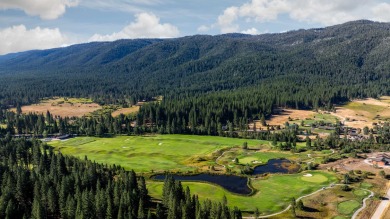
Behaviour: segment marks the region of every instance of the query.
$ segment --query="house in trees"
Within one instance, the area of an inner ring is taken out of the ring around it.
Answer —
[[[390,164],[390,156],[384,153],[382,154],[378,154],[377,156],[369,158],[368,160],[371,164],[379,166],[386,166]]]

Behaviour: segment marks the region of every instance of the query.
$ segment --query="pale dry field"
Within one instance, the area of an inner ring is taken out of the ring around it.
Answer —
[[[141,106],[133,106],[129,108],[122,108],[117,110],[113,112],[112,111],[112,116],[115,117],[120,115],[121,114],[127,115],[133,113],[138,112],[140,107]]]
[[[69,98],[69,101],[66,101],[62,98],[58,98],[54,99],[50,99],[44,100],[37,104],[30,105],[22,107],[22,113],[34,113],[47,115],[45,114],[48,110],[52,115],[64,117],[81,117],[102,108],[100,105],[87,101],[88,102],[83,102],[73,98]],[[15,107],[13,110],[11,111],[16,111]]]
[[[373,123],[378,123],[386,119],[390,118],[390,97],[385,96],[378,99],[374,99],[370,98],[361,100],[355,100],[343,106],[336,107],[336,112],[331,114],[337,117],[348,126],[358,128],[363,128],[366,126],[370,128],[373,126]]]
[[[383,122],[387,119],[390,119],[390,96],[384,96],[379,99],[375,99],[371,98],[360,100],[355,100],[345,105],[339,106],[336,107],[336,112],[331,112],[330,115],[336,117],[347,126],[357,128],[363,128],[366,126],[372,128],[374,123],[378,123]],[[266,120],[266,123],[271,126],[279,126],[284,127],[284,123],[288,122],[291,124],[295,123],[299,124],[299,120],[313,119],[318,113],[308,110],[283,109],[283,110],[280,114],[274,115],[268,120]],[[262,126],[259,120],[255,120],[257,129],[261,129],[265,130],[267,128]],[[253,129],[253,123],[249,124],[249,129]],[[325,115],[325,112],[319,111],[319,114]]]
[[[308,118],[313,118],[313,117],[316,113],[312,111],[308,110],[303,110],[287,109],[283,109],[283,111],[276,115],[272,115],[270,119],[266,120],[266,123],[271,126],[276,126],[281,125],[279,126],[284,127],[285,123],[288,122],[292,124],[296,120],[304,120]],[[259,129],[259,128],[266,129],[266,127],[262,126],[260,121],[259,120],[255,120],[256,124],[256,128]],[[253,129],[253,123],[249,125],[250,129]],[[289,117],[291,120],[293,121],[289,121]]]

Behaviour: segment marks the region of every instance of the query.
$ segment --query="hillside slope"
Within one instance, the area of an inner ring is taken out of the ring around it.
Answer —
[[[388,94],[390,90],[387,85],[390,75],[390,61],[387,57],[390,51],[390,24],[367,21],[356,21],[320,29],[300,30],[277,34],[267,34],[254,36],[239,34],[230,34],[214,36],[199,35],[174,39],[156,40],[123,40],[111,42],[80,44],[64,48],[39,51],[31,51],[15,54],[0,56],[0,98],[4,104],[12,104],[33,102],[44,96],[88,96],[106,103],[134,96],[138,98],[145,98],[157,95],[171,96],[192,95],[228,90],[257,89],[268,89],[270,94],[277,96],[289,95],[285,99],[296,95],[301,96],[310,93],[319,100],[305,100],[299,96],[299,105],[312,107],[316,101],[321,103],[341,101],[347,98]]]

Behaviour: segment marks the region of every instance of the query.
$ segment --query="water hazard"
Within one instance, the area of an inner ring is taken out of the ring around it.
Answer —
[[[208,182],[214,184],[216,184],[233,193],[241,194],[245,195],[249,195],[252,191],[248,186],[248,180],[246,177],[242,177],[231,175],[221,175],[203,174],[200,174],[196,175],[191,175],[187,176],[177,175],[171,175],[173,176],[175,180],[184,181],[195,181]],[[160,174],[162,175],[155,175],[152,179],[159,180],[163,180],[165,179],[165,175]]]
[[[254,168],[253,175],[268,173],[294,173],[298,171],[299,169],[299,165],[291,163],[292,162],[286,159],[272,159],[268,161],[266,165],[261,165]]]
[[[248,195],[252,193],[252,189],[248,185],[248,178],[232,175],[215,175],[204,173],[205,174],[191,175],[172,175],[175,180],[184,181],[191,181],[206,182],[219,185],[230,192],[243,195]],[[267,164],[255,167],[254,170],[253,175],[268,173],[296,173],[299,169],[299,165],[291,163],[288,159],[270,159]],[[165,180],[166,175],[162,174],[152,176],[152,179],[157,180]]]

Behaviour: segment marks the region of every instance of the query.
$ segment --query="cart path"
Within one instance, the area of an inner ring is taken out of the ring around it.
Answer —
[[[378,206],[375,212],[371,218],[372,219],[380,219],[381,217],[382,216],[389,205],[390,201],[389,198],[390,200],[390,187],[387,191],[386,195],[383,197],[386,199],[381,201],[381,202]]]

